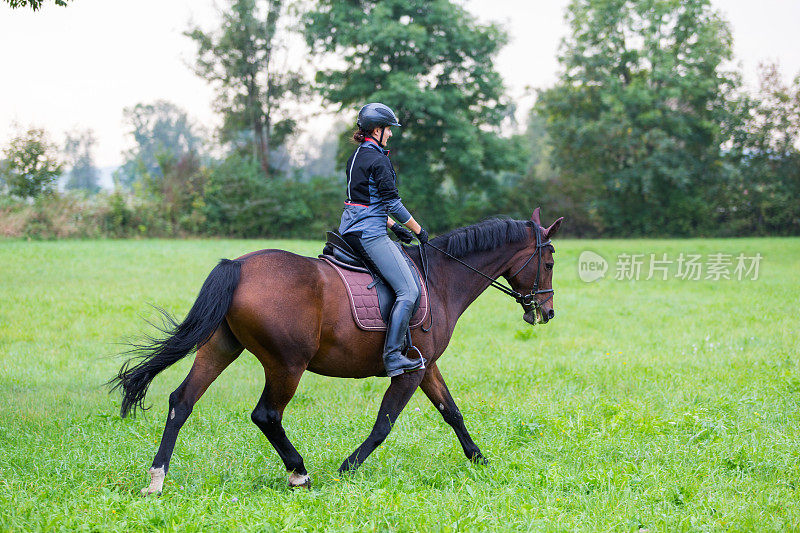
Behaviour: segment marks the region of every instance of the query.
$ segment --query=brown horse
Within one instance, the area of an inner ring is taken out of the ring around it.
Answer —
[[[263,365],[266,384],[251,417],[279,454],[288,472],[291,487],[308,485],[310,480],[302,458],[285,434],[281,418],[305,370],[328,376],[359,379],[383,374],[382,350],[384,333],[359,330],[353,320],[345,287],[334,269],[323,261],[280,250],[260,250],[233,260],[222,260],[210,273],[186,318],[179,324],[171,319],[165,339],[151,339],[131,350],[138,355],[124,364],[111,383],[122,390],[122,417],[142,406],[149,385],[159,372],[196,350],[195,362],[186,378],[170,396],[165,430],[150,470],[151,482],[144,494],[161,492],[178,434],[198,401],[217,376],[247,348]],[[417,387],[421,388],[448,424],[452,426],[468,459],[478,462],[487,461],[471,438],[436,363],[448,344],[459,316],[497,278],[505,276],[522,307],[527,323],[546,322],[554,317],[552,294],[553,248],[549,241],[561,225],[561,217],[546,229],[540,225],[538,207],[529,221],[492,219],[436,237],[425,249],[431,310],[429,325],[413,331],[413,342],[423,355],[427,368],[392,378],[382,401],[375,425],[366,440],[343,462],[340,472],[357,468],[384,439]],[[423,255],[417,246],[406,248],[419,267]],[[465,264],[489,276],[484,278],[469,269]]]

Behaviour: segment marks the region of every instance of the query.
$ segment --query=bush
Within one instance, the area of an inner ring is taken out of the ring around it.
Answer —
[[[137,236],[158,237],[175,236],[174,230],[163,217],[159,205],[130,195],[118,193],[104,194],[88,197],[80,193],[71,192],[63,194],[55,194],[41,197],[32,202],[5,197],[0,203],[0,235],[11,238],[45,239],[68,238],[135,237]]]
[[[306,181],[290,177],[265,179],[258,160],[234,154],[212,170],[206,187],[203,210],[206,219],[205,232],[215,235],[246,237],[293,237],[320,238],[326,229],[337,224],[341,213],[342,185],[331,178],[316,178]]]

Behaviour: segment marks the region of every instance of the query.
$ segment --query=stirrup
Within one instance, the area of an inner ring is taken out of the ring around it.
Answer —
[[[403,355],[407,356],[408,358],[408,352],[412,349],[416,351],[423,365],[419,368],[413,371],[424,370],[428,367],[426,367],[424,358],[422,355],[420,350],[415,346],[411,345],[406,350]]]

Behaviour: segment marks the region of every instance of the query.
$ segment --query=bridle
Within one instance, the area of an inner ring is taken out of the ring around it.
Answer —
[[[534,285],[531,291],[524,295],[515,296],[515,298],[521,305],[530,307],[532,305],[537,311],[546,303],[552,299],[554,295],[554,289],[539,289],[540,277],[541,275],[542,251],[546,248],[550,247],[551,253],[556,253],[550,239],[543,241],[542,227],[538,224],[534,223],[534,227],[536,235],[536,249],[520,268],[516,270],[514,274],[507,276],[509,280],[517,275],[527,266],[534,257],[537,257],[537,271]],[[535,298],[540,294],[550,294],[544,300],[540,301]]]
[[[490,285],[511,297],[522,306],[524,311],[528,312],[531,307],[537,311],[541,310],[542,306],[553,298],[555,289],[539,289],[541,275],[542,251],[549,247],[554,254],[555,250],[550,240],[545,241],[540,224],[533,223],[536,239],[536,248],[520,268],[506,278],[511,279],[518,275],[536,256],[537,266],[536,277],[533,288],[529,293],[523,294],[489,276],[429,242],[420,246],[422,267],[426,289],[428,289],[428,277],[427,258],[424,247],[429,246],[490,281]],[[535,298],[541,294],[549,294],[544,300],[539,301]],[[432,326],[432,311],[431,314],[431,324],[428,329],[422,328],[426,333]]]

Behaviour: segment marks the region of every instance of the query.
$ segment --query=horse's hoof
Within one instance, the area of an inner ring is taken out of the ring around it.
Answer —
[[[479,453],[474,455],[469,459],[475,464],[480,465],[487,465],[489,464],[489,460],[481,454]]]
[[[155,468],[151,467],[148,471],[151,477],[151,481],[149,486],[141,490],[142,496],[156,495],[161,494],[166,473],[164,467]]]
[[[298,488],[300,487],[308,489],[310,488],[311,480],[309,474],[297,474],[292,472],[289,477],[288,481],[290,488]]]
[[[148,487],[141,489],[140,493],[142,497],[154,496],[158,496],[161,495],[162,491],[158,490],[159,491],[151,491],[149,487]]]

